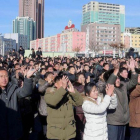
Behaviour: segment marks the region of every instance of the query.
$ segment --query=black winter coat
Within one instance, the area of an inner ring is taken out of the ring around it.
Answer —
[[[7,93],[7,97],[4,99],[2,95],[2,93],[0,93],[0,139],[3,140],[17,140],[22,137],[22,125],[20,111],[18,105],[18,98],[22,98],[28,96],[32,93],[32,88],[33,88],[32,84],[32,80],[31,79],[27,79],[25,78],[24,84],[23,88],[18,88],[16,84],[9,83],[6,89]]]
[[[19,51],[18,51],[20,55],[24,56],[25,50],[24,49],[20,50],[19,48]]]

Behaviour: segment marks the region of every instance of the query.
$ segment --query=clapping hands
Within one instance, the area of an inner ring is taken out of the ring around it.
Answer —
[[[109,84],[107,85],[105,91],[106,89],[106,94],[110,96],[113,96],[114,94],[114,85],[111,85]]]
[[[31,69],[27,70],[24,70],[23,74],[24,72],[24,78],[25,76],[29,79],[36,71],[36,69],[29,68]]]

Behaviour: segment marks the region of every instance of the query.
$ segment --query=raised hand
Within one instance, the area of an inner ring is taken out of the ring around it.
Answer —
[[[63,76],[62,81],[62,86],[65,90],[68,84],[69,80],[67,76]]]
[[[107,85],[105,91],[106,89],[106,94],[110,96],[114,95],[114,85],[111,85],[109,84]]]
[[[78,68],[77,70],[77,74],[78,73],[82,70]]]
[[[74,87],[73,86],[71,82],[69,80],[67,90],[71,93],[75,93]]]
[[[118,76],[117,75],[119,71],[120,65],[120,64],[121,63],[116,63],[114,66],[114,75]]]
[[[129,68],[132,70],[130,71],[135,71],[135,60],[131,58],[130,61]]]
[[[27,78],[30,78],[36,71],[36,69],[33,69],[31,68],[25,72]]]
[[[90,76],[88,76],[88,78],[86,80],[87,83],[90,83]]]

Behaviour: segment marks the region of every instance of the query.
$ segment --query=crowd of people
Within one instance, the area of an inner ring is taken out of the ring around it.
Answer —
[[[24,52],[23,48],[20,48],[19,55],[12,53],[4,57],[0,56],[0,139],[3,140],[140,140],[140,58],[134,58],[131,56],[127,58],[97,57],[82,58],[61,56],[55,57],[42,57],[41,47],[36,53],[32,48],[32,54],[28,57],[24,57]]]

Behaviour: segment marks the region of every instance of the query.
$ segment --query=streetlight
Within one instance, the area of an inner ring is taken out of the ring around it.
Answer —
[[[105,56],[105,45],[104,47],[104,58]]]
[[[54,50],[53,52],[53,58],[54,56]]]

